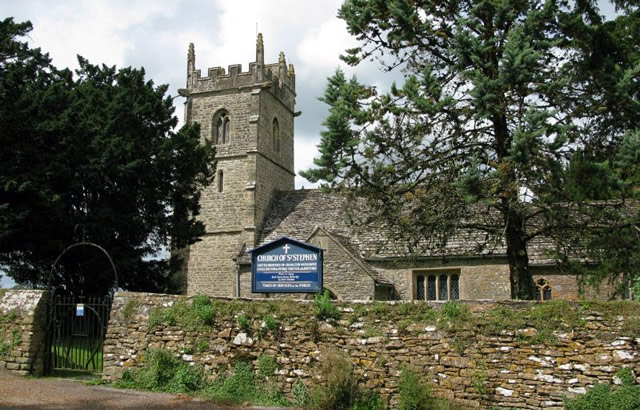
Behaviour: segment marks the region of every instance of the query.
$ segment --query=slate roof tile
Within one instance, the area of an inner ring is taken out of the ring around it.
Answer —
[[[306,240],[317,226],[343,238],[342,242],[355,255],[366,260],[405,257],[408,252],[407,243],[390,240],[390,230],[377,226],[357,227],[351,224],[345,207],[346,199],[338,193],[314,189],[306,190],[280,191],[275,197],[260,234],[257,245],[259,246],[283,236]],[[506,257],[506,248],[503,242],[487,243],[485,233],[478,230],[465,230],[459,232],[449,240],[444,250],[434,248],[430,251],[427,246],[421,257],[460,257],[489,256]],[[528,245],[529,258],[531,265],[554,264],[555,260],[551,251],[555,248],[552,239],[548,237],[535,237]]]

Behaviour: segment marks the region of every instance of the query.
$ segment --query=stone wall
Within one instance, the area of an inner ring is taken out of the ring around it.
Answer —
[[[353,300],[372,300],[375,294],[375,283],[373,279],[353,255],[348,253],[338,242],[329,237],[324,230],[317,230],[309,240],[309,243],[316,246],[324,249],[323,278],[323,287],[331,291],[338,299]]]
[[[441,259],[435,258],[430,260],[418,261],[411,263],[378,261],[372,263],[394,286],[401,300],[413,300],[416,296],[416,275],[439,275],[441,271],[448,273],[458,269],[460,277],[460,300],[473,300],[492,299],[496,300],[509,299],[510,295],[509,266],[502,259],[480,258],[463,258],[458,259],[452,258],[445,263]]]
[[[262,355],[274,356],[280,366],[274,376],[288,395],[299,381],[309,386],[320,382],[319,364],[332,348],[343,351],[353,362],[361,384],[378,391],[394,408],[397,404],[398,382],[402,370],[407,365],[431,383],[434,394],[455,401],[463,407],[562,408],[563,397],[581,394],[598,382],[616,382],[616,371],[622,367],[630,367],[639,381],[640,305],[628,302],[594,303],[473,302],[450,305],[438,303],[341,303],[342,318],[337,321],[317,321],[313,315],[313,302],[282,300],[247,300],[217,299],[212,301],[215,313],[213,325],[189,329],[158,322],[149,328],[149,318],[177,303],[189,305],[192,299],[182,296],[122,293],[115,296],[105,347],[103,378],[108,381],[117,380],[125,370],[142,366],[147,349],[170,349],[187,361],[201,364],[212,377],[230,369],[240,360],[254,362]],[[264,318],[271,314],[278,323],[278,331],[266,331]],[[239,327],[237,318],[240,314],[249,319],[249,329]]]
[[[40,290],[0,290],[0,368],[5,368],[22,375],[32,374],[41,375],[44,369],[44,362],[43,358],[46,333],[46,314],[47,292]]]

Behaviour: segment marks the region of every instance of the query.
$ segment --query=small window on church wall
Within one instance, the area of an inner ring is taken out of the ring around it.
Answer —
[[[223,192],[224,188],[224,174],[222,170],[219,170],[217,176],[217,184],[218,192]]]
[[[225,110],[221,110],[214,115],[212,123],[212,138],[215,144],[220,145],[229,143],[230,131],[230,119],[228,114]]]
[[[425,296],[425,289],[424,276],[419,275],[418,277],[417,275],[416,290],[416,299],[420,300],[424,300]]]
[[[450,276],[450,299],[453,300],[458,300],[459,298],[459,276],[454,274]]]
[[[280,152],[280,137],[279,124],[277,118],[274,118],[272,126],[272,136],[273,148],[274,152]]]
[[[436,279],[435,275],[429,275],[428,278],[428,282],[427,287],[428,291],[427,296],[427,300],[437,300],[436,293]]]
[[[418,300],[436,301],[456,300],[460,299],[460,278],[459,273],[449,271],[438,275],[432,274],[428,275],[420,274],[416,275],[416,289],[415,298]]]
[[[439,300],[448,300],[448,277],[445,275],[441,275],[439,278]]]
[[[542,278],[536,281],[536,290],[534,295],[536,300],[552,300],[552,290],[550,285],[547,280]]]

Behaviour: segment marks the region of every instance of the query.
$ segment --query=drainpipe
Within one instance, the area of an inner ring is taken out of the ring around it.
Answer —
[[[240,265],[236,260],[236,297],[240,298]]]

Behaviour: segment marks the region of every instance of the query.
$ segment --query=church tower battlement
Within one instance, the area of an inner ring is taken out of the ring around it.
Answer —
[[[185,252],[186,293],[190,294],[205,293],[214,296],[236,296],[238,292],[235,260],[240,250],[254,247],[270,204],[276,191],[294,190],[294,132],[295,102],[295,74],[293,64],[286,65],[285,55],[281,52],[277,63],[264,64],[264,46],[262,34],[258,34],[256,46],[256,61],[249,64],[249,70],[243,73],[241,65],[230,65],[226,71],[220,67],[208,68],[206,78],[195,67],[196,62],[194,45],[190,43],[187,58],[187,75],[186,88],[185,119],[186,123],[200,123],[202,142],[209,140],[215,145],[217,165],[216,178],[202,193],[200,219],[206,224],[206,233],[202,240],[191,246]]]
[[[203,78],[201,70],[195,68],[195,51],[193,43],[189,46],[187,69],[187,89],[193,92],[219,91],[225,89],[229,89],[260,86],[259,87],[270,88],[272,93],[293,111],[295,103],[295,72],[293,64],[287,66],[284,52],[280,52],[278,63],[264,64],[264,48],[262,34],[258,34],[256,49],[256,61],[249,63],[249,71],[243,73],[241,63],[228,66],[227,70],[221,67],[211,67],[207,69],[207,76]]]

